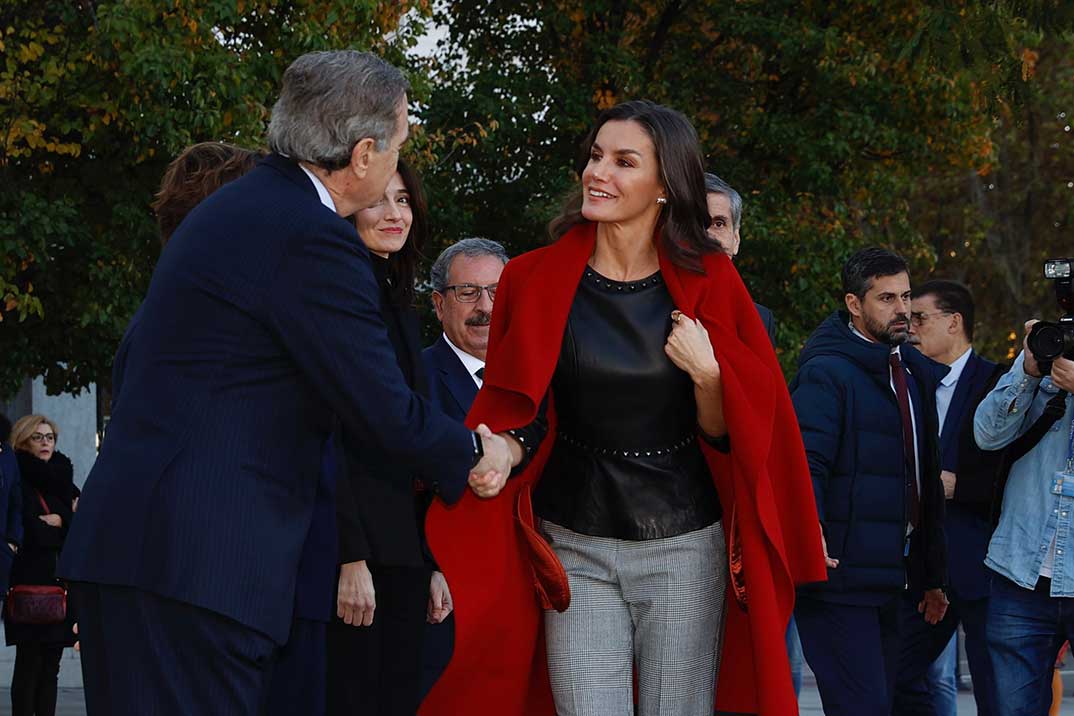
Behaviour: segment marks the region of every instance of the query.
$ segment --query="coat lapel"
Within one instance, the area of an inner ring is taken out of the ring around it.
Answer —
[[[433,356],[438,369],[439,376],[433,376],[442,381],[457,404],[460,411],[464,415],[468,412],[478,391],[476,384],[459,358],[447,343],[442,335],[433,345]]]
[[[595,224],[584,224],[574,228],[534,258],[534,264],[519,280],[530,286],[541,286],[544,290],[525,290],[523,286],[513,286],[512,300],[502,302],[497,309],[511,311],[506,315],[494,316],[493,324],[503,319],[506,330],[501,335],[490,335],[490,359],[486,365],[483,388],[475,402],[494,401],[500,414],[515,426],[528,424],[533,418],[548,389],[556,367],[571,306],[588,259],[592,255],[595,238]]]
[[[946,456],[948,451],[957,440],[962,416],[966,404],[978,381],[977,376],[978,366],[980,362],[975,353],[971,354],[958,380],[948,408],[943,428],[940,436],[941,452]]]

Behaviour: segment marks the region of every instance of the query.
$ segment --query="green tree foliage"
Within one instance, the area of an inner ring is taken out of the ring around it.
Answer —
[[[156,228],[149,206],[167,162],[186,146],[196,141],[225,140],[248,146],[259,146],[283,69],[299,54],[316,49],[369,48],[399,64],[422,24],[400,21],[408,11],[428,12],[427,1],[367,0],[298,0],[284,4],[269,0],[6,0],[0,7],[0,347],[0,397],[13,391],[25,376],[43,374],[49,391],[74,390],[107,377],[116,345],[128,320],[144,294],[158,250]]]
[[[1004,348],[1010,328],[1031,308],[1050,309],[1037,273],[1040,258],[1063,246],[1074,174],[1063,112],[1074,112],[1067,31],[1073,25],[1074,4],[1060,0],[920,3],[915,0],[514,0],[295,0],[8,0],[0,6],[0,341],[0,395],[10,392],[24,376],[43,374],[51,391],[106,379],[116,343],[147,285],[157,250],[150,203],[166,162],[191,142],[221,138],[248,146],[259,145],[282,70],[302,51],[346,47],[372,49],[411,70],[420,125],[410,148],[427,178],[438,248],[467,234],[500,239],[516,253],[543,243],[546,224],[577,179],[572,168],[581,140],[601,108],[642,96],[680,108],[698,128],[709,167],[737,187],[747,199],[740,268],[756,297],[778,315],[781,358],[789,371],[804,339],[823,316],[839,304],[838,268],[851,251],[870,242],[891,246],[910,256],[918,281],[932,268],[964,278],[977,288],[989,346]],[[404,57],[430,15],[447,32],[434,58]]]
[[[740,268],[758,300],[774,309],[780,324],[779,343],[784,364],[790,371],[802,342],[826,313],[842,303],[838,271],[847,254],[866,244],[888,245],[907,254],[921,278],[935,262],[935,247],[914,211],[921,178],[974,175],[997,163],[995,116],[1021,104],[1028,93],[1023,43],[1071,25],[1070,10],[1059,3],[1013,4],[960,2],[927,4],[909,0],[881,2],[562,0],[503,3],[459,0],[445,3],[436,17],[450,32],[430,70],[433,90],[423,117],[428,135],[428,178],[444,244],[468,233],[504,240],[516,252],[539,244],[563,194],[578,180],[571,168],[583,137],[599,110],[624,99],[647,98],[684,110],[698,128],[709,167],[739,189],[746,201]]]
[[[979,316],[977,344],[986,354],[1004,360],[1013,358],[1021,346],[1023,320],[1032,317],[1054,319],[1058,312],[1052,286],[1040,276],[1044,259],[1074,255],[1074,64],[1071,60],[1074,44],[1069,38],[1024,33],[1023,71],[1028,81],[1020,84],[1017,99],[1000,103],[993,115],[991,159],[970,171],[936,172],[923,178],[914,194],[915,221],[937,254],[935,275],[959,279],[974,287]]]

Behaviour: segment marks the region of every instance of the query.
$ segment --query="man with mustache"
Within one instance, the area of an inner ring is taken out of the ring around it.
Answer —
[[[791,391],[810,467],[828,566],[828,581],[800,587],[795,613],[805,657],[816,677],[826,715],[890,714],[899,652],[901,625],[900,604],[907,589],[927,623],[935,624],[943,618],[948,603],[943,591],[946,568],[946,549],[943,532],[944,494],[940,475],[935,389],[948,369],[927,359],[907,343],[910,324],[910,280],[904,259],[879,247],[857,251],[844,265],[842,275],[846,311],[836,311],[817,328],[803,350]]]
[[[464,420],[482,383],[495,290],[508,257],[502,245],[494,241],[478,238],[466,238],[446,248],[435,261],[430,272],[434,308],[444,330],[439,339],[423,351],[422,358],[429,385],[429,396],[432,403],[450,417]],[[434,570],[431,581],[424,659],[423,693],[427,693],[450,659],[453,641],[452,604],[449,586],[441,572]]]

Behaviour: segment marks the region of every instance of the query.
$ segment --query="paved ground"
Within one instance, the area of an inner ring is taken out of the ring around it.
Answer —
[[[60,689],[57,712],[57,716],[84,716],[85,712],[81,682],[81,675],[79,657],[71,650],[66,650],[61,666],[60,677]],[[7,648],[0,646],[0,685],[4,686],[0,691],[0,716],[11,716],[9,685],[14,661],[14,648]],[[807,674],[800,701],[800,716],[821,716],[823,713],[819,696],[816,690],[811,674]],[[1064,673],[1067,686],[1067,694],[1061,712],[1063,716],[1074,716],[1074,670]],[[976,716],[976,709],[971,693],[960,693],[958,700],[958,716]]]

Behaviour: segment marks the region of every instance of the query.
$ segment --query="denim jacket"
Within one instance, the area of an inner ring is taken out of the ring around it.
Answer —
[[[1051,590],[1052,597],[1074,597],[1074,488],[1074,479],[1064,489],[1055,483],[1056,472],[1066,469],[1069,440],[1074,419],[1074,401],[1068,396],[1065,413],[1035,447],[1012,466],[1004,495],[999,525],[992,536],[985,563],[988,567],[1027,589],[1034,588],[1053,536],[1057,539]],[[1010,370],[980,404],[974,417],[974,433],[978,445],[985,450],[1002,449],[1031,427],[1041,415],[1046,404],[1059,390],[1048,376],[1041,379],[1027,375],[1024,369],[1024,355],[1019,355]]]

